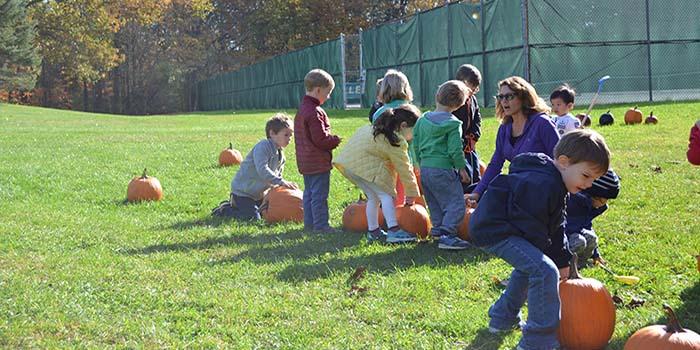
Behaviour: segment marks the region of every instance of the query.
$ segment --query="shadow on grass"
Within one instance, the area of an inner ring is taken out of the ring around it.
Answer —
[[[503,342],[508,333],[491,334],[488,330],[488,328],[482,328],[477,332],[476,336],[473,341],[469,344],[465,344],[464,348],[472,350],[487,350],[498,349]]]

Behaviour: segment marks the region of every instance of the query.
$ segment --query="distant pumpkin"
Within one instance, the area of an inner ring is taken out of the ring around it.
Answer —
[[[161,185],[157,178],[146,175],[148,170],[144,169],[142,176],[133,178],[128,185],[127,195],[127,199],[129,202],[142,201],[157,201],[163,198],[163,193]]]
[[[610,125],[614,124],[614,117],[612,113],[611,113],[609,109],[607,112],[601,115],[599,119],[599,123],[601,126]]]
[[[240,152],[232,147],[232,143],[230,143],[228,148],[223,149],[219,156],[219,166],[225,166],[238,165],[242,162],[243,158]]]
[[[421,239],[426,239],[428,236],[432,225],[427,211],[425,207],[419,204],[413,204],[396,208],[396,215],[399,227],[405,231],[416,235]]]
[[[624,118],[625,124],[637,124],[642,123],[643,117],[642,112],[635,106],[635,107],[630,109],[625,112]]]
[[[658,123],[658,119],[657,117],[653,115],[653,111],[649,113],[651,114],[644,120],[645,125],[646,124],[656,124]]]
[[[263,218],[267,223],[286,222],[303,222],[304,217],[303,202],[303,191],[296,189],[291,189],[281,186],[277,186],[270,189],[265,196],[260,207],[260,211]]]

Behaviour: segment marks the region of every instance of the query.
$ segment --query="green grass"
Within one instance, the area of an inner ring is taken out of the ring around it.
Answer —
[[[228,196],[230,181],[237,169],[216,167],[217,153],[231,142],[245,154],[264,134],[264,122],[272,112],[224,112],[142,117],[113,116],[7,105],[0,106],[0,348],[108,347],[127,348],[193,347],[198,348],[432,348],[511,349],[521,335],[517,331],[502,337],[488,335],[486,310],[502,290],[492,283],[492,276],[505,278],[510,269],[504,262],[479,251],[441,252],[433,244],[399,245],[367,245],[360,234],[315,235],[302,232],[302,224],[268,226],[210,219],[209,210]],[[655,104],[652,108],[661,121],[657,126],[621,126],[625,106],[610,106],[618,123],[609,127],[594,127],[606,137],[614,156],[612,164],[622,179],[622,193],[594,226],[601,237],[601,252],[618,274],[634,274],[642,279],[637,286],[620,285],[599,269],[584,269],[583,274],[600,280],[627,301],[633,296],[646,299],[646,305],[637,309],[617,308],[617,326],[609,349],[622,349],[625,339],[642,326],[663,321],[661,306],[665,301],[676,308],[685,327],[700,332],[700,279],[693,256],[700,253],[700,167],[693,167],[684,160],[689,128],[700,115],[700,103]],[[127,183],[145,167],[162,182],[165,196],[159,203],[125,204]],[[339,225],[344,205],[360,193],[335,171],[331,183],[330,211],[333,225]],[[355,129],[367,122],[364,111],[329,111],[333,131],[347,139]],[[359,285],[370,288],[366,294],[350,296],[345,281],[359,265],[369,270]],[[490,117],[484,121],[480,153],[491,155],[498,122]],[[288,160],[285,175],[293,181],[303,183],[296,169],[293,144],[285,150]],[[653,106],[639,105],[646,116]],[[597,116],[609,107],[600,107],[592,114]]]

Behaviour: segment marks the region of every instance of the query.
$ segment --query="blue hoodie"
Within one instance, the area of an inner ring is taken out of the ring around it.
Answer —
[[[524,238],[551,258],[559,268],[569,266],[571,255],[568,249],[564,230],[566,214],[565,207],[568,193],[560,173],[549,156],[542,153],[523,153],[514,158],[509,168],[509,174],[498,175],[488,186],[481,198],[477,208],[470,218],[469,231],[473,243],[478,246],[488,246],[493,245],[512,235]]]

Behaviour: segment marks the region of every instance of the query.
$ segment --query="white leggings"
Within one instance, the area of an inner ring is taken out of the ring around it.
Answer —
[[[390,228],[398,225],[396,217],[393,197],[387,193],[380,190],[375,184],[348,172],[346,173],[365,194],[367,198],[366,213],[369,231],[376,230],[379,226],[379,207],[380,201],[382,206],[382,211],[388,227]]]

